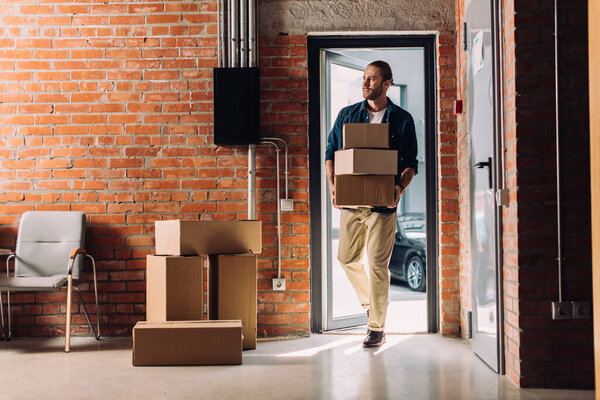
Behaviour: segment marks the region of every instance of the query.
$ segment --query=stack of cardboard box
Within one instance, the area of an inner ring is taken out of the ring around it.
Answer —
[[[348,123],[343,126],[343,150],[336,151],[334,159],[335,189],[335,204],[339,206],[386,206],[393,204],[395,195],[394,188],[394,177],[397,173],[398,166],[397,151],[389,149],[389,124]]]
[[[155,228],[156,255],[147,256],[147,321],[138,322],[133,331],[133,365],[191,365],[214,364],[242,364],[242,349],[256,348],[256,306],[257,300],[256,277],[256,254],[261,252],[262,246],[261,221],[184,221],[156,221]],[[204,288],[208,289],[209,322],[204,320]],[[208,256],[208,280],[204,279],[204,255]]]

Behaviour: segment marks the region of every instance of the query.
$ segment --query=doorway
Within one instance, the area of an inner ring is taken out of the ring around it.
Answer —
[[[311,232],[311,278],[312,332],[319,332],[354,327],[366,324],[367,319],[345,274],[337,260],[337,246],[339,235],[339,210],[331,207],[324,169],[324,154],[327,136],[340,109],[363,100],[361,90],[363,69],[371,62],[380,59],[390,62],[394,76],[394,84],[388,91],[388,96],[393,102],[411,113],[415,122],[419,151],[419,171],[398,207],[397,230],[390,268],[392,278],[386,330],[390,332],[436,332],[438,327],[436,246],[437,240],[436,157],[435,116],[434,35],[421,36],[352,37],[346,36],[308,36],[309,85],[309,133]]]

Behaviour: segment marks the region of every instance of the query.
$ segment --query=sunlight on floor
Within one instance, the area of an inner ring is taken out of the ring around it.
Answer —
[[[327,344],[302,350],[278,355],[275,357],[312,357],[323,351],[350,344],[352,345],[344,350],[344,355],[350,355],[355,353],[361,349],[363,349],[362,344],[363,338],[355,336],[351,336],[349,337],[345,337]],[[411,335],[392,335],[386,337],[386,343],[381,347],[376,349],[374,355],[377,355],[413,336]]]
[[[386,332],[406,333],[427,332],[427,303],[425,299],[421,300],[413,300],[391,301],[388,307],[388,312],[386,320]]]

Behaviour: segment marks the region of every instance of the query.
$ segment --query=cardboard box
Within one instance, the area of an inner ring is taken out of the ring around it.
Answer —
[[[208,281],[209,320],[223,319],[241,319],[243,328],[243,349],[256,349],[257,337],[257,288],[256,265],[256,255],[247,253],[235,255],[209,255]]]
[[[241,321],[203,321],[151,322],[139,321],[133,329],[133,351],[132,362],[134,366],[185,365],[238,365],[242,363],[242,330]]]
[[[343,127],[343,149],[356,148],[376,148],[385,149],[389,148],[389,124],[353,123],[346,123]]]
[[[340,150],[335,152],[334,169],[335,175],[396,175],[398,170],[397,159],[398,155],[396,150],[368,149],[357,148],[355,149]]]
[[[251,252],[257,254],[262,252],[262,231],[261,221],[255,220],[221,221],[190,221],[168,220],[155,222],[155,243],[157,255],[194,255],[240,253]]]
[[[203,277],[204,258],[199,256],[182,257],[176,256],[157,256],[147,255],[146,287],[146,321],[155,321],[202,320],[204,315],[203,294],[204,290]]]
[[[335,204],[341,206],[387,206],[393,203],[395,199],[394,176],[378,175],[337,175],[335,178]]]

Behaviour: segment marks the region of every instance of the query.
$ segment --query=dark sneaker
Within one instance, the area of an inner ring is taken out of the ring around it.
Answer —
[[[363,342],[363,348],[379,347],[384,344],[386,340],[384,331],[370,331],[369,333]]]

